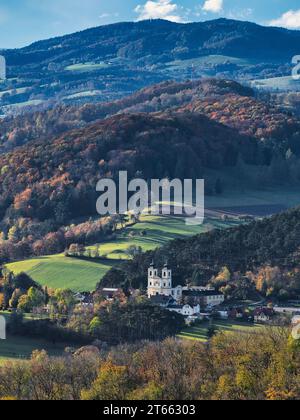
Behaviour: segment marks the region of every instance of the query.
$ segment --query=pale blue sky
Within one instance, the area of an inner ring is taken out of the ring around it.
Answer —
[[[0,48],[8,48],[24,46],[34,41],[77,31],[90,27],[121,21],[132,21],[147,18],[165,18],[179,22],[200,21],[222,17],[253,21],[263,24],[272,24],[300,30],[300,0],[148,0],[23,0],[0,0]]]

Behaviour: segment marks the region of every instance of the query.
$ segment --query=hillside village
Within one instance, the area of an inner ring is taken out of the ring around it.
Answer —
[[[188,286],[177,286],[173,287],[173,281],[172,270],[166,263],[160,271],[153,262],[148,269],[148,276],[147,297],[150,303],[155,306],[159,306],[164,309],[182,315],[185,319],[186,324],[190,325],[196,322],[205,321],[215,319],[242,321],[251,323],[266,324],[281,324],[284,319],[288,326],[290,322],[293,325],[300,323],[300,307],[298,301],[291,302],[285,307],[273,304],[264,300],[252,303],[236,301],[227,301],[223,293],[208,285],[206,287]],[[109,302],[118,301],[122,289],[116,288],[103,288],[99,291]],[[91,299],[81,295],[82,302],[88,305],[92,305]],[[137,295],[138,291],[132,289],[130,293],[132,297]]]

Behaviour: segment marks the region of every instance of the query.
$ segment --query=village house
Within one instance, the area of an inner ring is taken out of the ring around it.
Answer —
[[[122,293],[122,289],[118,288],[101,288],[99,291],[100,295],[105,299],[109,301],[113,301],[114,300]]]
[[[168,311],[169,310],[175,312],[182,315],[186,317],[194,317],[195,315],[197,318],[200,313],[200,305],[193,307],[187,304],[185,305],[171,304],[167,306]]]
[[[269,308],[259,308],[254,311],[254,321],[257,323],[269,323],[274,315],[274,313],[273,309]]]
[[[93,307],[94,303],[93,294],[92,294],[88,292],[83,292],[81,293],[77,293],[75,294],[75,298],[80,305],[84,307]]]

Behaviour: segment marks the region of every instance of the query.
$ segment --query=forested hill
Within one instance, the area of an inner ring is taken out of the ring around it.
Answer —
[[[300,32],[283,29],[260,26],[254,23],[223,19],[186,24],[180,24],[162,20],[153,20],[134,23],[121,23],[94,28],[72,34],[35,43],[25,48],[17,50],[7,50],[5,53],[12,65],[36,65],[49,62],[60,62],[64,59],[68,60],[80,58],[82,60],[99,58],[103,59],[120,56],[132,59],[151,58],[152,63],[175,59],[180,57],[191,58],[201,55],[220,54],[246,58],[253,57],[266,60],[273,59],[289,58],[297,53],[300,40]]]
[[[141,88],[170,79],[182,81],[192,77],[214,76],[231,78],[242,81],[291,75],[291,61],[293,56],[299,54],[300,32],[277,28],[259,26],[253,23],[222,19],[212,21],[183,24],[179,24],[161,20],[155,20],[132,23],[122,23],[94,28],[57,38],[37,42],[25,48],[0,51],[7,58],[8,78],[1,86],[1,105],[5,114],[10,108],[17,109],[33,106],[46,106],[64,103],[68,104],[105,101],[121,98]]]
[[[206,178],[206,194],[215,194],[228,187],[226,178],[223,186],[223,173],[229,173],[230,179],[238,179],[246,186],[289,184],[299,182],[300,129],[297,119],[259,101],[253,97],[253,92],[237,83],[224,80],[206,79],[196,82],[186,82],[182,84],[170,82],[149,88],[123,100],[103,105],[88,105],[80,108],[70,107],[54,109],[38,114],[21,116],[2,121],[2,130],[8,137],[2,136],[3,148],[12,143],[12,151],[0,154],[0,228],[6,249],[2,259],[6,261],[12,247],[25,246],[27,255],[32,255],[36,242],[42,240],[51,232],[56,232],[67,226],[95,216],[96,184],[101,177],[117,177],[119,170],[127,170],[130,178],[141,176],[145,179],[160,178]],[[50,248],[54,253],[63,251],[66,242],[57,237],[56,244]],[[211,100],[215,101],[216,113],[211,113]],[[238,112],[232,112],[236,103],[240,105]]]
[[[88,217],[95,214],[96,192],[96,183],[102,177],[115,177],[120,170],[126,170],[132,178],[138,173],[145,179],[169,177],[190,178],[202,177],[206,168],[216,169],[235,166],[239,157],[251,164],[258,163],[261,157],[256,140],[250,137],[240,135],[237,131],[210,120],[203,115],[181,114],[171,115],[162,113],[157,115],[140,114],[115,116],[88,126],[82,129],[68,132],[54,140],[48,141],[41,140],[32,142],[9,153],[0,156],[0,215],[7,221],[20,217],[36,218],[40,220],[52,219],[62,222],[67,222],[73,217],[84,216]]]
[[[72,129],[81,128],[90,123],[121,113],[155,112],[169,110],[179,107],[183,107],[195,101],[210,98],[220,101],[223,96],[234,95],[245,97],[254,97],[254,91],[234,81],[208,78],[195,81],[188,81],[180,83],[173,81],[169,81],[154,85],[136,92],[119,100],[101,103],[89,103],[77,106],[61,105],[53,108],[15,116],[0,120],[0,152],[7,152],[32,140],[41,139],[50,140]]]
[[[145,287],[147,279],[147,269],[153,259],[157,266],[163,266],[166,261],[173,270],[175,283],[184,285],[186,281],[191,281],[195,272],[199,274],[201,281],[207,282],[221,271],[225,265],[232,273],[238,271],[245,275],[249,269],[253,271],[265,265],[277,266],[283,270],[297,270],[300,263],[300,207],[281,214],[250,224],[227,230],[216,230],[187,239],[174,241],[154,252],[150,252],[136,257],[134,261],[125,263],[121,271],[111,271],[103,280],[101,285],[112,285],[116,286],[118,282],[136,287]],[[294,274],[290,276],[288,281],[293,281]]]
[[[243,135],[253,136],[265,143],[269,143],[271,148],[276,144],[284,153],[290,148],[294,154],[300,155],[300,120],[292,115],[256,98],[252,90],[234,81],[211,78],[205,78],[195,81],[180,82],[170,81],[148,87],[120,100],[104,103],[96,103],[79,106],[66,106],[62,105],[48,110],[20,115],[0,121],[0,153],[8,152],[33,140],[45,140],[50,141],[73,129],[80,129],[92,123],[118,114],[155,113],[160,112],[192,114],[204,114],[215,121],[235,129]]]

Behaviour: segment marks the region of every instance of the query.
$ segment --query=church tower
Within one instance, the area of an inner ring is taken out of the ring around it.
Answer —
[[[172,296],[172,271],[168,269],[167,265],[165,265],[162,271],[162,277],[158,276],[158,271],[155,267],[153,262],[148,270],[148,296],[149,300],[152,296],[162,295],[167,296]]]
[[[168,287],[168,288],[172,289],[172,270],[169,269],[167,264],[165,264],[163,269],[162,272],[162,278],[164,285],[164,287]]]

